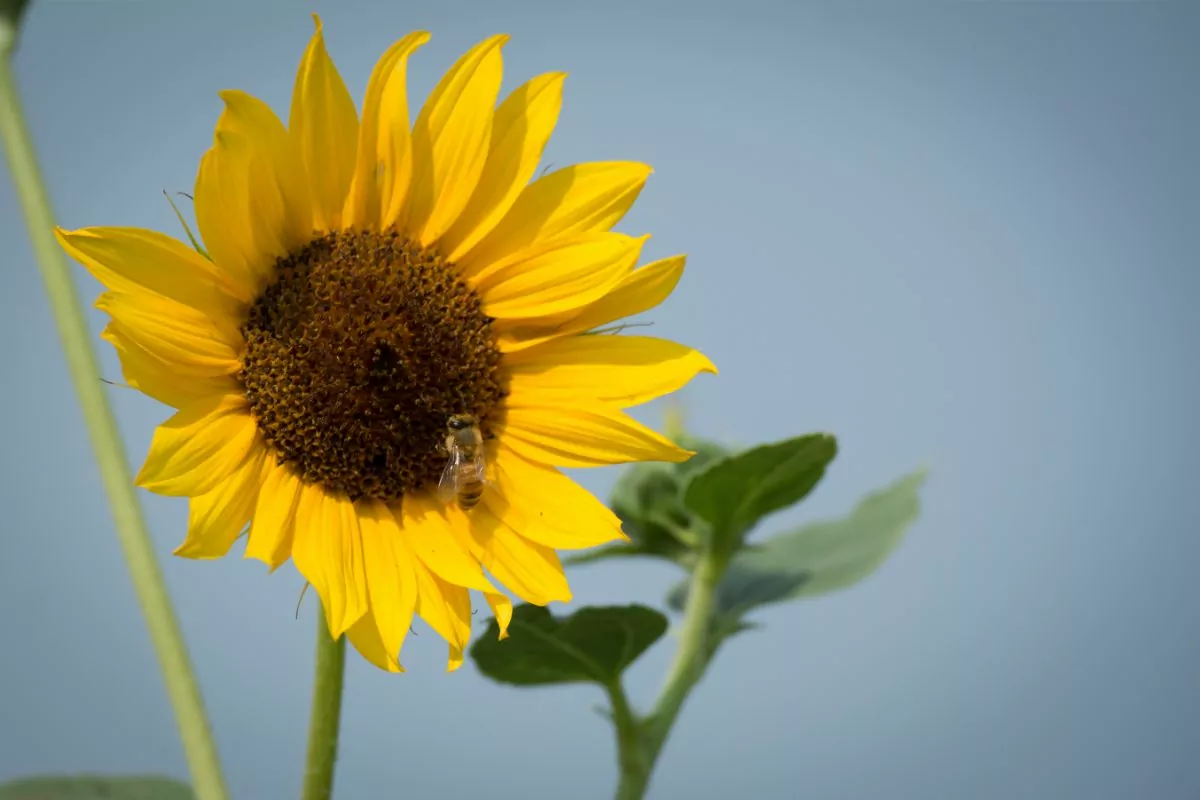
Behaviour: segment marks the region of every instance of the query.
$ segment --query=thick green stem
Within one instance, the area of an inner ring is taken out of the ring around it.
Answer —
[[[701,556],[692,574],[679,642],[663,688],[653,710],[643,722],[634,721],[631,727],[637,738],[624,731],[614,702],[614,714],[622,772],[616,800],[641,800],[645,795],[654,766],[673,725],[688,695],[703,675],[712,653],[709,640],[711,632],[716,589],[724,570],[725,562],[706,550]],[[623,753],[626,747],[637,747],[637,757]]]
[[[334,640],[330,634],[322,610],[318,609],[316,660],[310,719],[308,746],[302,796],[302,800],[327,800],[331,799],[337,754],[345,660],[345,637]]]
[[[648,744],[651,761],[656,759],[688,695],[703,675],[708,663],[709,653],[708,640],[711,629],[716,589],[725,567],[713,555],[705,553],[700,559],[691,577],[687,603],[678,647],[662,691],[648,719]]]
[[[618,756],[621,778],[617,794],[617,800],[636,800],[640,798],[649,777],[650,765],[647,755],[641,722],[637,718],[630,706],[618,677],[607,688],[612,708],[612,720],[616,731]]]
[[[12,70],[11,52],[16,39],[16,19],[0,13],[0,136],[18,199],[22,207],[37,260],[98,465],[132,583],[153,644],[176,717],[197,800],[225,800],[227,794],[202,699],[139,506],[118,429],[99,378],[99,371],[89,332],[67,264],[53,234],[53,216],[23,114]]]

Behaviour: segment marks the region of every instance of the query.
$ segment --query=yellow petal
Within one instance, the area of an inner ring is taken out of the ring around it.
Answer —
[[[328,563],[325,553],[327,533],[324,516],[325,491],[321,486],[300,481],[294,523],[291,556],[296,568],[309,583],[321,599],[327,626],[332,631],[329,596],[330,575],[339,571],[340,565]]]
[[[407,216],[407,204],[413,173],[413,156],[412,133],[410,127],[407,88],[407,53],[395,65],[380,100],[378,150],[383,166],[383,176],[380,188],[380,228],[390,229]],[[423,34],[422,45],[428,38],[428,34]]]
[[[266,564],[272,572],[288,560],[291,552],[301,491],[301,479],[286,465],[278,464],[273,454],[265,459],[261,490],[257,499],[245,554],[245,558],[254,558]]]
[[[374,609],[369,610],[346,631],[346,636],[359,654],[374,666],[392,673],[401,673],[405,671],[394,654],[388,648],[381,635],[381,628]]]
[[[179,409],[201,398],[218,394],[234,394],[241,390],[232,373],[211,377],[195,376],[178,371],[173,364],[164,361],[140,346],[121,333],[119,323],[112,322],[100,333],[100,338],[113,346],[120,362],[124,382],[156,400],[169,406]]]
[[[362,541],[357,515],[354,505],[346,496],[327,492],[323,503],[324,519],[325,556],[327,560],[331,608],[336,624],[329,625],[332,635],[337,638],[366,612],[368,603]]]
[[[521,598],[537,605],[543,605],[556,600],[569,603],[572,595],[560,562],[553,549],[535,543],[520,536],[502,519],[494,514],[489,507],[481,505],[472,510],[469,532],[475,546],[475,553],[490,573]]]
[[[630,273],[611,291],[600,299],[576,311],[564,315],[552,324],[544,320],[517,321],[513,322],[496,321],[497,343],[502,352],[510,353],[545,342],[556,337],[580,333],[594,329],[620,319],[642,313],[658,305],[669,296],[682,276],[686,257],[677,255],[651,263]]]
[[[502,435],[505,444],[521,457],[534,463],[567,467],[589,467],[643,461],[660,461],[679,462],[687,460],[694,453],[682,449],[617,409],[598,404],[580,405],[574,408],[562,407],[509,407]]]
[[[94,227],[69,232],[56,227],[55,232],[59,242],[68,253],[82,264],[107,289],[126,294],[149,292],[201,311],[211,317],[238,315],[253,299],[245,290],[192,248],[169,236],[153,231],[136,228]]]
[[[185,540],[173,553],[178,556],[196,559],[213,559],[225,556],[250,519],[260,492],[264,460],[267,454],[265,446],[259,441],[233,473],[209,493],[191,499],[189,503],[189,524]]]
[[[314,14],[315,32],[300,62],[293,93],[288,127],[290,136],[294,139],[312,191],[314,228],[321,232],[340,230],[342,226],[342,212],[355,169],[357,151],[358,119],[353,100],[329,56],[325,47],[320,19]]]
[[[410,236],[423,245],[432,244],[455,222],[474,192],[487,159],[495,105],[502,77],[502,60],[500,49],[510,38],[506,35],[495,35],[483,41],[464,54],[446,74],[428,98],[413,127],[413,173],[408,215],[405,227]]]
[[[416,578],[407,553],[393,545],[401,535],[401,530],[390,510],[382,502],[362,500],[358,505],[369,600],[373,617],[387,660],[385,668],[395,671],[401,670],[399,656],[406,635],[411,625],[417,602]]]
[[[487,580],[478,561],[470,555],[468,548],[459,547],[451,527],[467,525],[465,513],[456,507],[446,507],[432,496],[415,492],[405,496],[398,517],[400,521],[400,534],[407,548],[413,552],[429,570],[447,582],[460,586],[485,592],[497,592],[496,588]]]
[[[472,615],[469,595],[467,589],[444,581],[418,562],[414,562],[418,593],[417,614],[450,644],[451,661],[448,666],[451,671],[461,664],[462,653],[469,641]]]
[[[296,145],[279,119],[263,101],[241,91],[227,90],[219,93],[226,106],[217,124],[217,131],[228,131],[246,139],[252,156],[248,205],[254,216],[252,223],[258,249],[276,256],[295,252],[312,239],[312,201],[306,174]]]
[[[567,167],[540,178],[525,188],[500,224],[473,249],[458,261],[467,275],[534,244],[560,237],[609,230],[631,207],[652,170],[648,165],[632,162],[596,162]]]
[[[558,549],[581,549],[627,538],[622,533],[620,519],[588,491],[553,467],[535,465],[519,457],[509,448],[501,445],[494,463],[496,477],[495,486],[485,492],[483,501],[495,516],[505,520],[521,536],[539,544]]]
[[[548,73],[535,78],[512,92],[495,112],[491,141],[485,167],[474,193],[458,220],[440,240],[439,248],[452,263],[464,255],[495,227],[509,210],[531,178],[557,122],[562,102],[562,90],[565,73]]]
[[[511,600],[503,594],[498,594],[487,593],[485,597],[497,622],[499,630],[498,640],[508,639],[508,630],[513,614],[513,608]]]
[[[505,363],[510,375],[510,393],[513,398],[526,398],[530,405],[572,403],[579,397],[612,402],[623,408],[643,403],[679,389],[700,372],[716,373],[716,369],[709,359],[695,350],[673,342],[649,337],[606,335],[583,335],[557,339],[508,356]]]
[[[368,604],[361,534],[353,503],[345,495],[328,492],[318,487],[306,485],[301,495],[293,544],[293,559],[297,567],[321,597],[329,631],[336,640],[366,613]]]
[[[527,257],[472,280],[483,297],[485,314],[497,319],[527,319],[557,314],[584,306],[601,298],[621,281],[633,268],[647,237],[635,238],[615,233],[593,233],[547,243],[525,252]]]
[[[226,325],[220,325],[194,309],[151,295],[131,295],[107,292],[98,299],[94,306],[111,315],[119,334],[173,367],[178,373],[202,376],[228,375],[240,370],[240,334]]]
[[[359,129],[357,162],[344,214],[345,228],[378,229],[382,210],[382,181],[393,182],[400,177],[389,172],[387,162],[394,146],[404,148],[409,139],[405,83],[408,57],[430,39],[427,32],[416,32],[405,37],[388,49],[377,63],[370,77],[364,102],[362,121]],[[403,104],[403,132],[400,142],[394,142],[396,120],[389,115],[401,110],[396,103]],[[393,166],[411,173],[411,159],[407,158]],[[410,177],[405,174],[402,179],[406,188]],[[384,105],[385,95],[390,105]]]
[[[214,134],[214,144],[202,157],[197,174],[194,193],[195,217],[205,246],[214,263],[236,283],[243,295],[256,296],[268,280],[271,266],[281,253],[282,244],[265,240],[270,227],[258,225],[260,210],[251,206],[252,187],[258,187],[260,171],[254,163],[254,153],[245,135],[218,129]],[[261,210],[270,220],[279,216],[282,201],[277,199]]]
[[[464,662],[464,649],[452,644],[448,647],[449,652],[447,664],[447,672],[453,672],[459,669]]]
[[[136,480],[138,485],[158,494],[195,497],[209,493],[242,463],[257,438],[256,426],[248,411],[244,397],[237,395],[221,395],[200,400],[182,409],[155,430],[145,462]]]

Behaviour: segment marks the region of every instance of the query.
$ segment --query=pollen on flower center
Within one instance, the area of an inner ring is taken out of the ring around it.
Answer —
[[[242,330],[247,344],[240,376],[253,415],[265,439],[282,462],[292,463],[304,480],[359,498],[399,499],[405,492],[436,484],[447,459],[443,447],[448,417],[468,412],[480,419],[485,438],[495,423],[505,389],[498,369],[501,359],[480,300],[442,257],[393,233],[338,232],[327,235],[277,263],[277,276],[256,301]]]

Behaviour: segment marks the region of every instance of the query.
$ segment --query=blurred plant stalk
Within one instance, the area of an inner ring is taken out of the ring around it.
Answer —
[[[16,194],[28,226],[31,243],[42,277],[112,511],[120,544],[164,677],[167,692],[174,709],[197,800],[225,800],[228,796],[202,700],[140,508],[119,432],[103,388],[90,334],[67,264],[53,234],[53,216],[47,192],[37,164],[33,142],[24,119],[12,67],[21,18],[28,0],[0,0],[0,135]]]

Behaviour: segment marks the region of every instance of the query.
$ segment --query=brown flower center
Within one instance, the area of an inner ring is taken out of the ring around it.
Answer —
[[[499,372],[500,356],[479,297],[443,258],[393,233],[338,232],[315,241],[276,265],[277,276],[256,301],[242,330],[247,344],[240,376],[256,423],[281,463],[291,463],[304,480],[357,498],[399,499],[406,491],[435,486],[447,459],[443,447],[450,415],[475,414],[486,437],[496,421],[505,392]]]

